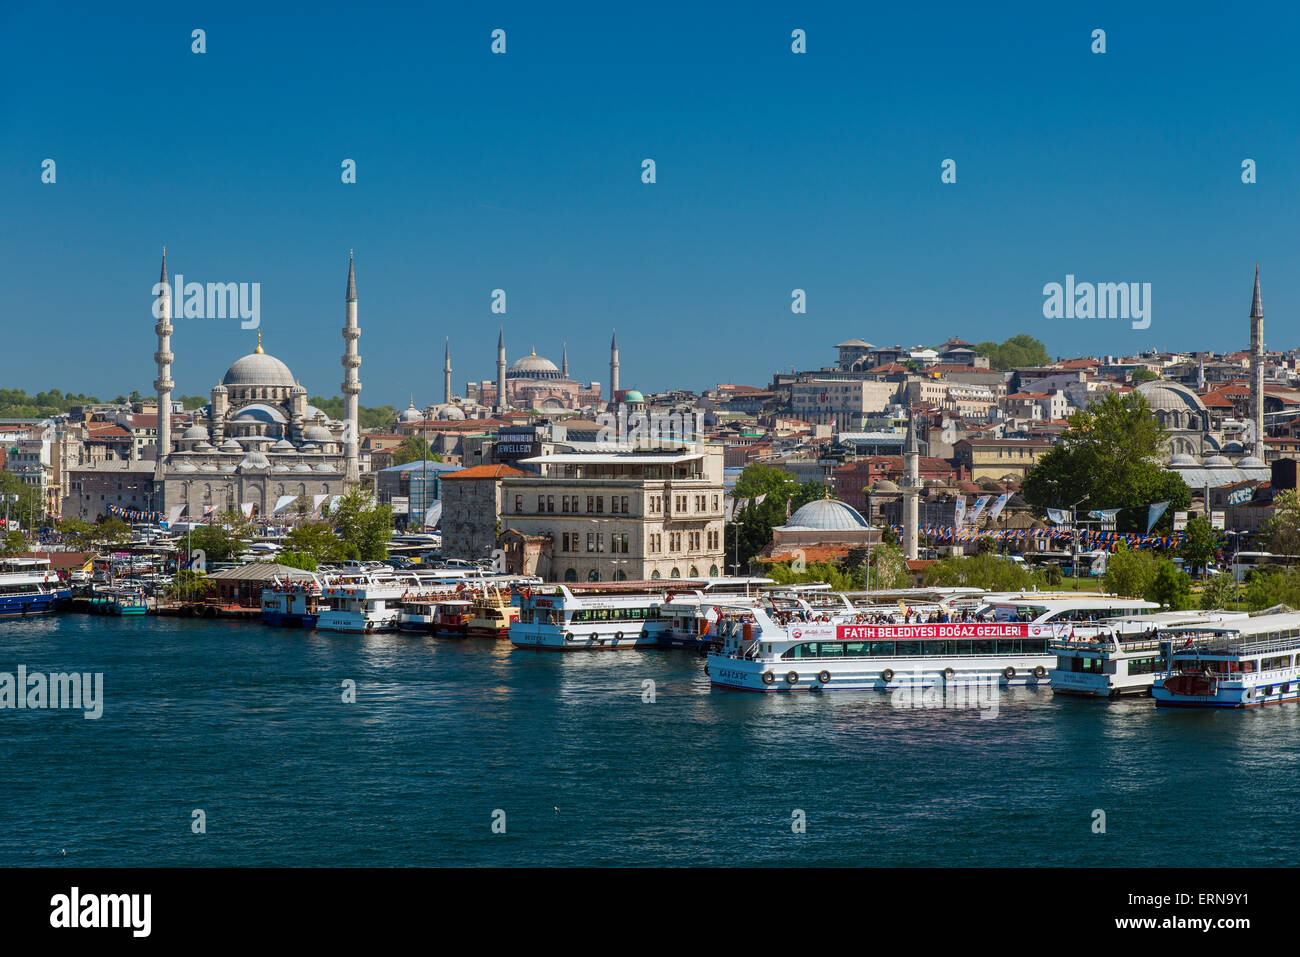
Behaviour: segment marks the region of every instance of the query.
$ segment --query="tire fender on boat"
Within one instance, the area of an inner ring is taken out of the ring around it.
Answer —
[[[793,685],[797,683],[799,679],[799,676],[797,672],[792,670],[786,673],[785,680],[788,684]]]
[[[892,682],[895,673],[892,669],[886,668],[880,674],[881,679],[886,683]]]
[[[1033,673],[1035,678],[1041,680],[1046,676],[1047,670],[1044,666],[1040,665],[1034,668]]]
[[[775,680],[775,675],[771,671],[767,671],[762,674],[762,682],[766,685],[771,685]]]
[[[617,631],[614,635],[614,641],[621,641],[623,638],[623,631]]]
[[[953,668],[947,667],[942,670],[942,677],[945,682],[952,681],[955,676],[955,672]]]
[[[1009,666],[1004,669],[1003,676],[1008,682],[1015,678],[1017,672],[1015,668],[1011,666]]]
[[[827,684],[831,681],[832,677],[829,671],[823,670],[818,673],[817,679],[820,684]]]

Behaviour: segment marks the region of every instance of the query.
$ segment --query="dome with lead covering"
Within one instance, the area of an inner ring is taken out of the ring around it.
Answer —
[[[254,352],[239,359],[229,367],[221,382],[227,386],[272,386],[293,387],[295,383],[294,377],[288,367],[281,360],[263,352]]]
[[[819,530],[853,530],[869,528],[868,523],[856,509],[841,500],[825,498],[807,503],[794,512],[785,527],[798,527]]]
[[[532,354],[518,359],[509,366],[506,373],[507,378],[516,379],[544,379],[549,378],[558,379],[563,377],[561,371],[550,360],[536,354],[535,349]]]

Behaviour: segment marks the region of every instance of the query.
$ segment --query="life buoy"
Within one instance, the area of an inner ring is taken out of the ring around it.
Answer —
[[[952,681],[955,676],[955,672],[953,668],[949,667],[943,668],[942,674],[943,680],[946,682]]]
[[[895,673],[892,669],[886,668],[881,673],[880,677],[886,684],[892,681]]]
[[[785,676],[785,680],[788,684],[793,685],[797,683],[799,679],[799,674],[795,671],[788,671]]]
[[[818,682],[824,685],[830,682],[832,677],[829,671],[823,670],[818,673]]]
[[[1046,676],[1048,670],[1043,666],[1040,665],[1035,667],[1033,671],[1034,677],[1040,680]]]
[[[775,680],[775,675],[771,671],[767,671],[762,674],[762,682],[766,685],[771,685]]]
[[[1015,667],[1009,666],[1004,669],[1003,676],[1007,681],[1014,679],[1017,673]]]

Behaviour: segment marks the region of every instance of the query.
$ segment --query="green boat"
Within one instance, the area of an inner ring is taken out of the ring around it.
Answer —
[[[147,603],[145,597],[139,592],[133,589],[117,588],[97,592],[89,599],[89,611],[94,614],[115,615],[147,615]]]

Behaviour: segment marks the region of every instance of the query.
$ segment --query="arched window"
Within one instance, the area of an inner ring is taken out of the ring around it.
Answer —
[[[589,582],[596,582],[600,581],[600,574],[598,570],[593,569],[589,571],[587,578]]]
[[[619,581],[623,581],[627,579],[627,576],[625,572],[621,570],[616,571],[614,576],[614,580]]]
[[[576,582],[578,578],[576,570],[573,568],[568,568],[564,575],[564,580],[567,582]]]
[[[661,578],[661,574],[658,570],[654,570],[651,575],[651,580],[657,580]]]
[[[675,567],[673,567],[670,574],[670,578],[677,579],[681,577],[679,569]]]
[[[689,578],[698,578],[699,574],[697,566],[691,565],[689,571]]]
[[[710,565],[709,576],[712,577],[717,577],[719,574],[718,566],[714,565]]]

